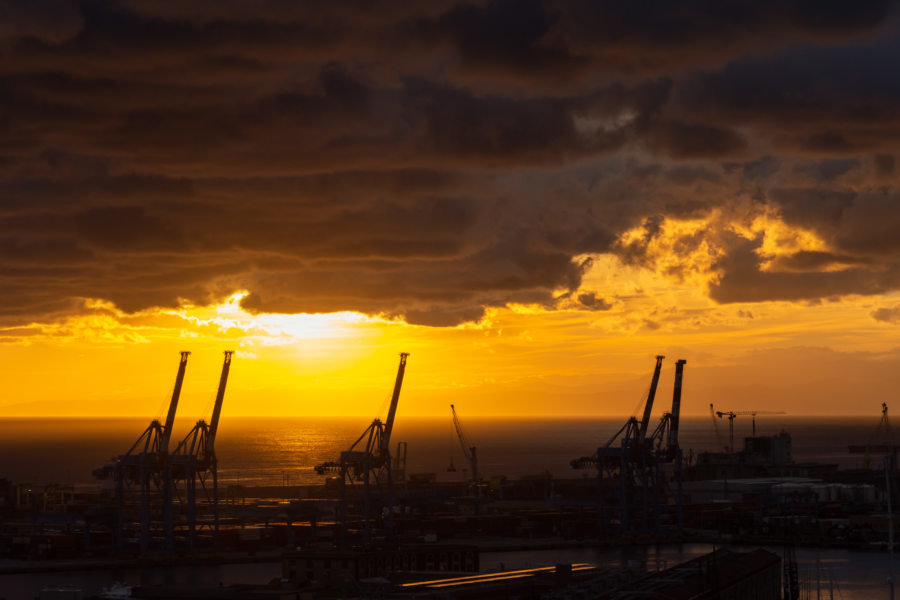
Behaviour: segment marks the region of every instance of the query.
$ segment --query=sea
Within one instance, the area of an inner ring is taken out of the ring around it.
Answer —
[[[216,439],[220,485],[290,486],[322,483],[313,466],[324,461],[334,460],[360,436],[372,419],[360,418],[284,417],[280,418],[224,417]],[[0,418],[0,477],[17,483],[69,485],[85,491],[101,487],[90,472],[112,457],[126,452],[149,424],[150,419],[119,418]],[[511,479],[548,473],[557,478],[590,477],[590,472],[572,470],[569,461],[592,453],[611,438],[625,422],[626,417],[540,418],[534,417],[470,418],[462,420],[464,438],[478,449],[479,469],[484,477],[503,476]],[[161,583],[206,586],[236,583],[265,583],[280,575],[280,564],[273,563],[239,565],[74,571],[0,576],[0,599],[13,600],[35,598],[42,587],[50,585],[75,585],[92,594],[117,581],[132,585]],[[877,415],[870,417],[758,416],[756,420],[756,435],[773,435],[785,430],[792,436],[794,461],[832,463],[844,469],[862,467],[864,457],[847,453],[848,444],[885,443]],[[840,549],[797,549],[799,566],[813,597],[854,600],[888,598],[888,554]],[[651,570],[664,568],[713,550],[710,544],[677,544],[654,547],[611,549],[586,548],[521,552],[494,552],[481,555],[482,570],[529,568],[565,562],[587,562],[614,567],[635,560],[646,563]],[[398,415],[391,446],[402,440],[408,444],[407,473],[434,473],[438,481],[461,481],[468,478],[458,436],[449,418],[412,418]],[[728,422],[707,418],[682,418],[679,441],[686,454],[720,450],[729,444]],[[751,417],[739,416],[734,423],[735,446],[741,447],[752,428]],[[190,419],[177,420],[173,440],[180,440],[195,423]],[[900,575],[900,562],[894,560],[894,570]]]
[[[224,417],[220,424],[216,441],[220,485],[303,485],[321,483],[323,478],[315,473],[314,465],[336,459],[358,439],[372,419],[353,417]],[[90,473],[112,457],[126,453],[148,425],[151,419],[126,418],[0,418],[0,477],[17,483],[69,485],[84,491],[100,487]],[[626,417],[534,417],[472,418],[462,421],[466,445],[477,447],[481,477],[504,476],[510,479],[548,473],[557,478],[578,478],[589,474],[571,469],[570,460],[591,454],[618,432]],[[862,467],[864,456],[848,454],[848,444],[885,443],[878,435],[880,417],[761,416],[756,417],[756,435],[773,435],[786,430],[792,437],[794,462],[836,463],[840,468]],[[407,442],[407,473],[434,473],[439,481],[465,481],[468,477],[460,443],[450,418],[404,418],[401,413],[396,420],[391,443]],[[718,435],[710,418],[682,418],[679,436],[685,454],[722,450],[729,442],[728,420],[718,421]],[[744,438],[752,433],[751,417],[741,416],[734,420],[735,447],[742,447]],[[195,421],[184,419],[176,422],[172,446],[190,430]]]

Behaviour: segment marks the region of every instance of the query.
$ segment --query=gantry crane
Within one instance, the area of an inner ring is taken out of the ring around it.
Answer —
[[[756,415],[766,415],[787,414],[783,411],[748,410],[741,410],[737,411],[716,411],[716,415],[720,418],[728,417],[729,423],[729,435],[730,447],[729,451],[735,453],[734,440],[734,419],[738,416],[746,416],[748,415],[752,417],[752,435],[756,437],[755,420]]]
[[[209,424],[201,418],[178,445],[170,457],[170,463],[174,482],[184,482],[184,498],[179,499],[183,501],[188,529],[188,548],[193,549],[195,540],[196,520],[197,511],[196,504],[198,485],[200,490],[206,494],[208,503],[212,505],[213,513],[213,528],[214,544],[218,547],[219,521],[217,463],[215,451],[215,441],[231,364],[234,351],[224,351],[224,359],[211,418]],[[167,541],[171,545],[172,531],[172,508],[171,503],[167,512]]]
[[[116,483],[117,518],[116,544],[121,551],[123,542],[124,516],[126,505],[126,487],[133,501],[137,486],[139,510],[137,517],[140,525],[140,550],[145,553],[150,545],[151,497],[153,487],[163,495],[165,512],[171,504],[172,486],[171,472],[168,466],[168,448],[190,351],[182,351],[173,391],[164,425],[154,419],[128,451],[92,472],[97,479],[114,479]]]
[[[475,446],[471,445],[464,433],[453,404],[450,405],[452,416],[453,424],[464,456],[469,465],[470,469],[472,485],[477,489],[477,485],[479,480],[477,454],[477,450]]]
[[[607,447],[621,436],[624,444],[632,444],[636,440],[643,440],[647,429],[661,371],[662,361],[666,358],[662,355],[657,355],[654,369],[642,419],[639,421],[633,416],[628,419],[625,425],[607,442]],[[597,465],[598,457],[594,455],[583,457],[569,461],[572,467],[578,469],[588,468]]]
[[[673,393],[672,410],[663,415],[658,426],[650,435],[646,434],[660,373],[663,356],[658,356],[642,420],[632,417],[593,455],[570,461],[573,468],[597,467],[598,471],[598,520],[601,528],[615,525],[623,532],[660,530],[663,512],[674,510],[679,529],[682,517],[682,454],[678,441],[684,360],[677,360]],[[675,468],[671,476],[678,489],[673,493],[670,489],[670,476],[665,470]]]
[[[387,518],[387,528],[390,535],[392,528],[393,492],[392,463],[389,448],[391,434],[394,423],[407,360],[409,353],[400,353],[400,360],[387,417],[384,423],[376,418],[348,450],[341,452],[339,461],[324,462],[315,467],[317,474],[338,473],[340,477],[340,488],[341,492],[340,507],[342,527],[346,530],[346,486],[362,480],[364,486],[363,495],[363,516],[367,544],[371,538],[370,506],[371,502],[370,485],[373,479],[375,485],[387,484],[388,497]],[[366,445],[360,450],[363,441]]]

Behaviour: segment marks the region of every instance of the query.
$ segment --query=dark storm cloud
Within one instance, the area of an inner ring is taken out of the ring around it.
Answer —
[[[755,302],[771,300],[814,300],[853,294],[871,295],[883,293],[897,288],[900,283],[900,265],[894,264],[885,268],[871,269],[852,267],[836,271],[808,271],[794,272],[761,270],[761,257],[755,252],[762,240],[741,240],[734,243],[728,254],[721,259],[716,266],[722,274],[718,281],[711,285],[710,296],[718,302]]]
[[[734,154],[740,151],[746,146],[746,142],[742,136],[730,130],[701,124],[680,122],[676,121],[663,124],[650,134],[649,141],[651,147],[659,149],[676,158],[712,158]]]
[[[882,147],[894,147],[900,120],[900,81],[895,77],[893,65],[900,59],[900,36],[890,35],[869,43],[793,48],[773,57],[754,57],[737,60],[716,71],[707,71],[687,76],[679,88],[676,102],[684,111],[705,112],[711,121],[752,127],[771,136],[777,146],[794,151],[818,153],[842,153]]]
[[[829,252],[783,255],[764,268],[754,243],[727,240],[710,296],[720,301],[815,298],[895,289],[900,236],[894,151],[900,126],[900,82],[893,67],[900,59],[895,2],[653,1],[631,3],[586,1],[380,2],[198,2],[63,0],[45,3],[0,1],[0,318],[14,322],[62,314],[86,296],[111,300],[125,310],[217,300],[241,288],[250,291],[243,304],[250,310],[276,312],[358,310],[441,326],[479,319],[486,307],[518,302],[554,307],[560,297],[597,311],[612,307],[602,293],[581,290],[585,253],[616,253],[627,263],[655,268],[648,250],[668,217],[699,219],[724,212],[736,198],[751,198],[793,226],[810,229],[829,244]],[[712,226],[677,242],[675,253],[684,259],[708,238],[729,239]],[[645,237],[623,244],[620,233],[641,226]]]
[[[879,154],[874,157],[874,161],[876,174],[880,177],[887,177],[893,175],[895,171],[895,159],[893,155],[889,154]]]

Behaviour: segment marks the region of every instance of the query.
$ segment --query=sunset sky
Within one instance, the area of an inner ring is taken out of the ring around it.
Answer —
[[[878,415],[900,395],[900,17],[897,2],[737,0],[409,1],[0,1],[0,416],[152,416],[164,412],[182,350],[191,350],[179,416],[208,416],[225,349],[236,350],[224,415],[379,415],[389,397],[400,351],[410,352],[400,415],[448,415],[451,401],[466,415],[628,415],[640,407],[657,353],[665,355],[659,410],[669,402],[675,359],[686,358],[683,412],[703,416],[713,401],[720,410],[783,410],[793,414]]]

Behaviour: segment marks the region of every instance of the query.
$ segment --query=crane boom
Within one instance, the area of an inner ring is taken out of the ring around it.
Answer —
[[[655,368],[644,411],[640,424],[639,435],[642,440],[644,438],[649,424],[654,400],[660,375],[662,362],[665,357],[662,355],[657,355]]]
[[[470,464],[472,476],[472,481],[478,482],[477,450],[475,446],[468,446],[468,442],[463,433],[462,428],[455,410],[455,406],[452,404],[450,405],[453,419],[453,423],[462,449],[463,455]]]
[[[679,359],[676,363],[676,367],[674,383],[672,407],[671,420],[671,424],[669,434],[668,446],[670,454],[678,448],[678,435],[680,416],[680,409],[682,392],[683,370],[687,360]]]
[[[385,423],[382,441],[382,450],[385,456],[388,453],[391,433],[394,422],[407,360],[409,353],[402,352],[400,355],[400,361],[393,391],[388,415]]]
[[[168,445],[171,435],[178,403],[183,383],[188,357],[192,352],[182,350],[175,384],[164,427],[159,450],[162,455],[168,452]]]
[[[209,433],[207,437],[206,451],[209,452],[213,449],[222,407],[228,377],[233,353],[235,352],[226,350],[224,353],[224,360],[213,411],[209,427]]]

